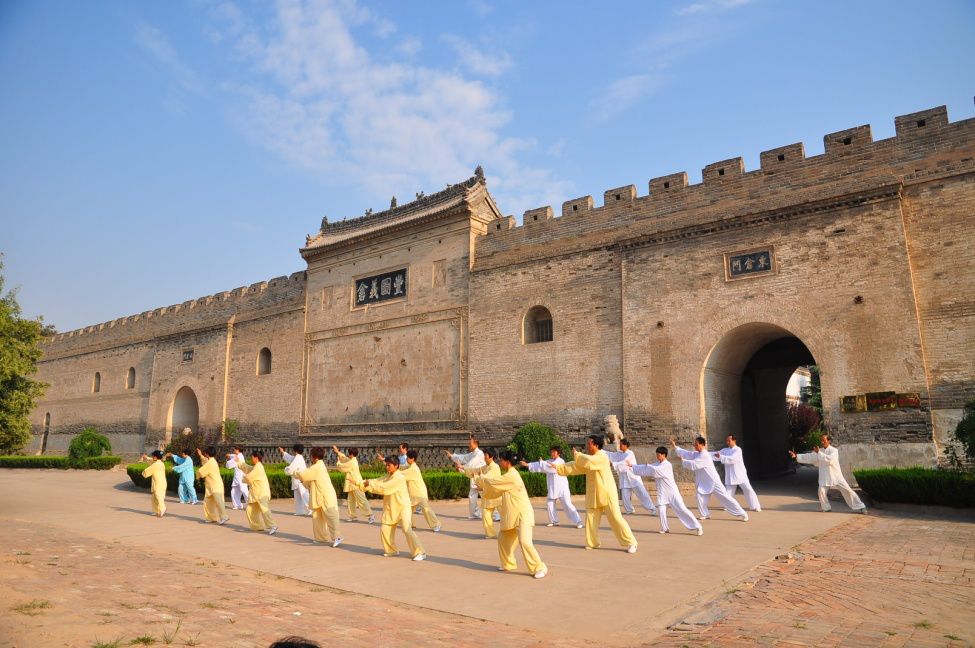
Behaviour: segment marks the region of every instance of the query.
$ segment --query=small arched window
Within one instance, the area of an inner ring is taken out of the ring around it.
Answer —
[[[126,389],[134,389],[135,385],[136,372],[134,367],[130,367],[128,370],[126,380]]]
[[[257,375],[263,375],[270,374],[272,365],[272,356],[269,348],[266,347],[261,349],[258,356],[257,369]]]
[[[43,431],[45,435],[49,432],[50,428],[51,417],[50,413],[46,413],[44,419]]]
[[[100,391],[100,384],[101,380],[99,372],[96,372],[94,376],[92,387],[92,393],[96,393]]]
[[[543,306],[535,306],[529,310],[524,319],[522,335],[524,344],[529,344],[554,341],[553,321],[552,316],[549,310]]]

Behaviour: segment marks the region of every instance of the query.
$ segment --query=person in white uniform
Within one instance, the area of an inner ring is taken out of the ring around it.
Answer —
[[[661,527],[659,533],[664,534],[669,533],[669,526],[667,518],[667,508],[671,507],[684,526],[698,535],[703,535],[703,527],[686,506],[674,478],[672,465],[667,459],[668,452],[666,447],[661,446],[656,449],[657,464],[635,464],[628,461],[622,462],[618,467],[621,471],[629,472],[636,476],[647,476],[655,479],[658,496],[657,510]]]
[[[656,514],[656,509],[648,492],[641,478],[630,471],[618,471],[621,496],[620,498],[624,514],[634,514],[634,509],[631,499],[631,494],[636,494],[638,500],[643,507],[652,514]],[[630,448],[630,442],[625,438],[621,438],[618,442],[619,452],[605,451],[612,463],[617,464],[628,462],[632,464],[637,464],[636,456]]]
[[[246,508],[246,503],[249,498],[249,491],[247,483],[244,480],[244,471],[238,467],[246,461],[242,451],[242,446],[233,446],[233,452],[226,455],[227,459],[226,468],[234,470],[231,490],[232,506],[233,510],[242,510]]]
[[[303,516],[311,516],[312,512],[309,507],[309,493],[303,482],[297,477],[297,473],[307,468],[306,462],[303,456],[304,447],[303,444],[297,443],[292,448],[294,454],[290,454],[281,447],[278,448],[282,454],[284,461],[288,464],[284,469],[285,473],[291,476],[292,487],[295,503],[295,515]]]
[[[684,467],[693,471],[697,490],[697,501],[700,519],[710,519],[710,512],[708,506],[710,498],[713,494],[729,513],[747,522],[749,518],[747,514],[737,501],[730,495],[723,485],[714,465],[713,457],[706,449],[706,441],[703,437],[699,436],[694,439],[694,450],[688,450],[678,447],[675,440],[671,438],[671,442],[677,454],[682,460]]]
[[[734,497],[736,490],[740,487],[745,498],[747,508],[753,511],[761,511],[761,506],[757,495],[750,484],[744,462],[741,448],[737,446],[735,435],[728,435],[726,439],[727,447],[713,454],[715,462],[719,462],[724,466],[725,474],[724,483],[730,495]]]
[[[560,465],[565,463],[560,454],[562,449],[558,446],[551,446],[550,451],[550,459],[546,460],[541,458],[534,462],[520,461],[521,466],[528,468],[530,472],[541,472],[546,474],[547,490],[547,510],[549,518],[549,522],[546,526],[550,527],[559,526],[559,521],[557,509],[557,505],[560,501],[568,518],[576,527],[582,529],[584,525],[580,515],[571,500],[571,493],[567,477],[558,475],[554,466]]]
[[[827,496],[830,488],[839,490],[850,509],[866,515],[867,510],[864,504],[848,484],[843,475],[839,462],[837,449],[831,445],[831,437],[825,433],[821,438],[822,447],[815,447],[811,453],[796,454],[793,450],[789,451],[790,456],[800,463],[818,466],[818,495],[821,506],[823,512],[829,512],[831,508]]]
[[[452,463],[459,463],[462,471],[475,470],[484,467],[486,464],[483,452],[479,447],[479,441],[472,436],[469,440],[469,452],[465,453],[452,453],[448,450],[445,451]],[[480,511],[478,505],[479,492],[473,479],[470,481],[469,498],[469,519],[480,519]]]

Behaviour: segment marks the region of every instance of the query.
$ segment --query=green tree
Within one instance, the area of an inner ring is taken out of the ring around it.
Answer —
[[[565,440],[556,433],[551,427],[543,425],[537,422],[530,422],[519,429],[512,441],[507,447],[515,452],[526,461],[536,461],[540,458],[548,458],[550,447],[558,445],[562,448],[561,456],[566,457],[568,450]]]
[[[800,401],[815,409],[821,416],[823,408],[820,370],[817,365],[810,365],[807,367],[810,372],[810,383],[802,388],[800,397]]]
[[[37,363],[41,356],[40,341],[52,330],[44,326],[42,321],[26,319],[21,316],[21,310],[16,298],[16,289],[4,293],[4,283],[2,255],[0,253],[0,454],[9,454],[22,448],[31,438],[29,415],[47,385],[32,378],[37,370]]]
[[[69,449],[68,454],[71,459],[78,460],[95,457],[99,457],[103,454],[111,454],[111,445],[107,437],[101,435],[95,427],[89,426],[84,429],[80,434],[73,438],[69,445]]]
[[[975,400],[966,403],[963,416],[957,425],[954,434],[955,439],[961,443],[966,457],[969,462],[975,463]]]

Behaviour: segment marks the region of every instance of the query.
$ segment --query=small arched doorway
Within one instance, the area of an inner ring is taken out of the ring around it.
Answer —
[[[734,434],[742,448],[745,462],[750,474],[756,477],[771,476],[782,473],[791,466],[788,454],[790,440],[786,393],[789,382],[798,367],[816,364],[812,353],[795,334],[779,326],[766,323],[749,323],[729,331],[711,350],[703,368],[701,384],[702,400],[702,426],[711,448],[723,448],[727,434]]]
[[[169,430],[169,439],[174,434],[178,433],[185,428],[190,428],[194,431],[197,431],[199,423],[199,406],[197,398],[194,391],[189,386],[184,386],[177,391],[172,405]]]

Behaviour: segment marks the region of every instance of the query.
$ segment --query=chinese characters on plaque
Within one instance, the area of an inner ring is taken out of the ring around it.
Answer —
[[[730,280],[755,275],[771,273],[774,269],[774,261],[773,250],[771,246],[762,249],[725,255],[726,269],[726,279]]]
[[[354,294],[354,306],[362,306],[405,297],[407,293],[407,269],[404,268],[374,276],[357,279],[355,283]]]
[[[840,397],[840,408],[842,413],[870,412],[921,407],[920,395],[916,393],[899,393],[888,391],[844,396]]]

